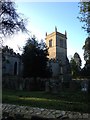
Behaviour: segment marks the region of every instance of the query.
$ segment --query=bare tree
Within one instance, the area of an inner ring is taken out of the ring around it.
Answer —
[[[80,22],[84,23],[83,24],[82,28],[89,34],[90,34],[90,1],[86,2],[80,2],[79,5],[80,10],[78,18],[79,18]]]
[[[13,2],[10,0],[0,0],[0,37],[14,34],[18,32],[18,31],[27,32],[27,30],[25,26],[25,23],[26,19],[24,19],[24,18],[19,15],[21,14],[18,14],[16,9],[15,6],[15,2]]]

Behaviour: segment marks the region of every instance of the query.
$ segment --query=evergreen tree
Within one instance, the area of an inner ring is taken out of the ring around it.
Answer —
[[[73,57],[72,59],[71,57],[70,63],[71,69],[71,73],[73,78],[77,78],[80,77],[81,67],[81,59],[78,53],[75,53]]]
[[[80,56],[77,52],[74,54],[74,59],[78,67],[78,70],[82,70],[81,69],[82,62]]]
[[[24,77],[32,77],[36,78],[39,77],[44,78],[49,77],[51,76],[51,72],[48,66],[47,65],[48,59],[47,55],[48,57],[48,50],[45,43],[43,42],[39,43],[37,42],[35,37],[31,38],[29,38],[25,46],[24,45],[24,50],[22,56],[23,63],[24,67],[23,74]]]

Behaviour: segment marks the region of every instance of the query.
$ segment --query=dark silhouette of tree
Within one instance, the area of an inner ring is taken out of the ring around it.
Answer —
[[[71,73],[73,78],[76,78],[77,76],[78,66],[77,66],[75,61],[72,57],[70,61],[71,69]]]
[[[24,45],[24,50],[22,56],[23,63],[24,67],[23,74],[24,77],[31,77],[38,78],[36,77],[46,78],[51,76],[51,72],[48,66],[47,67],[48,57],[48,49],[45,43],[42,41],[39,43],[37,42],[35,37],[31,38],[29,38],[25,46]]]
[[[79,70],[81,69],[82,61],[79,54],[76,52],[74,55],[74,59],[77,65]]]
[[[82,77],[85,78],[90,78],[90,64],[84,64],[86,65],[82,68],[81,73]]]
[[[0,0],[0,37],[4,36],[11,35],[18,32],[19,31],[25,32],[23,31],[27,32],[27,30],[25,26],[25,21],[27,20],[23,18],[19,15],[21,14],[18,14],[15,8],[15,2],[12,2],[12,0]]]
[[[71,72],[73,78],[79,78],[80,77],[81,67],[81,62],[82,62],[80,57],[78,53],[75,53],[73,57],[74,58],[71,58],[70,62],[71,70],[72,74]]]

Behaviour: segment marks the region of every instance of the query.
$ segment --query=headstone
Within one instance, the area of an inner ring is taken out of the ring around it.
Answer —
[[[83,83],[82,81],[81,90],[81,91],[86,92],[88,91],[88,84],[85,80]]]

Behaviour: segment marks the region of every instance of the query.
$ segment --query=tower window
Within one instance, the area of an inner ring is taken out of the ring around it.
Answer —
[[[49,47],[52,47],[52,39],[50,39],[49,42]]]

